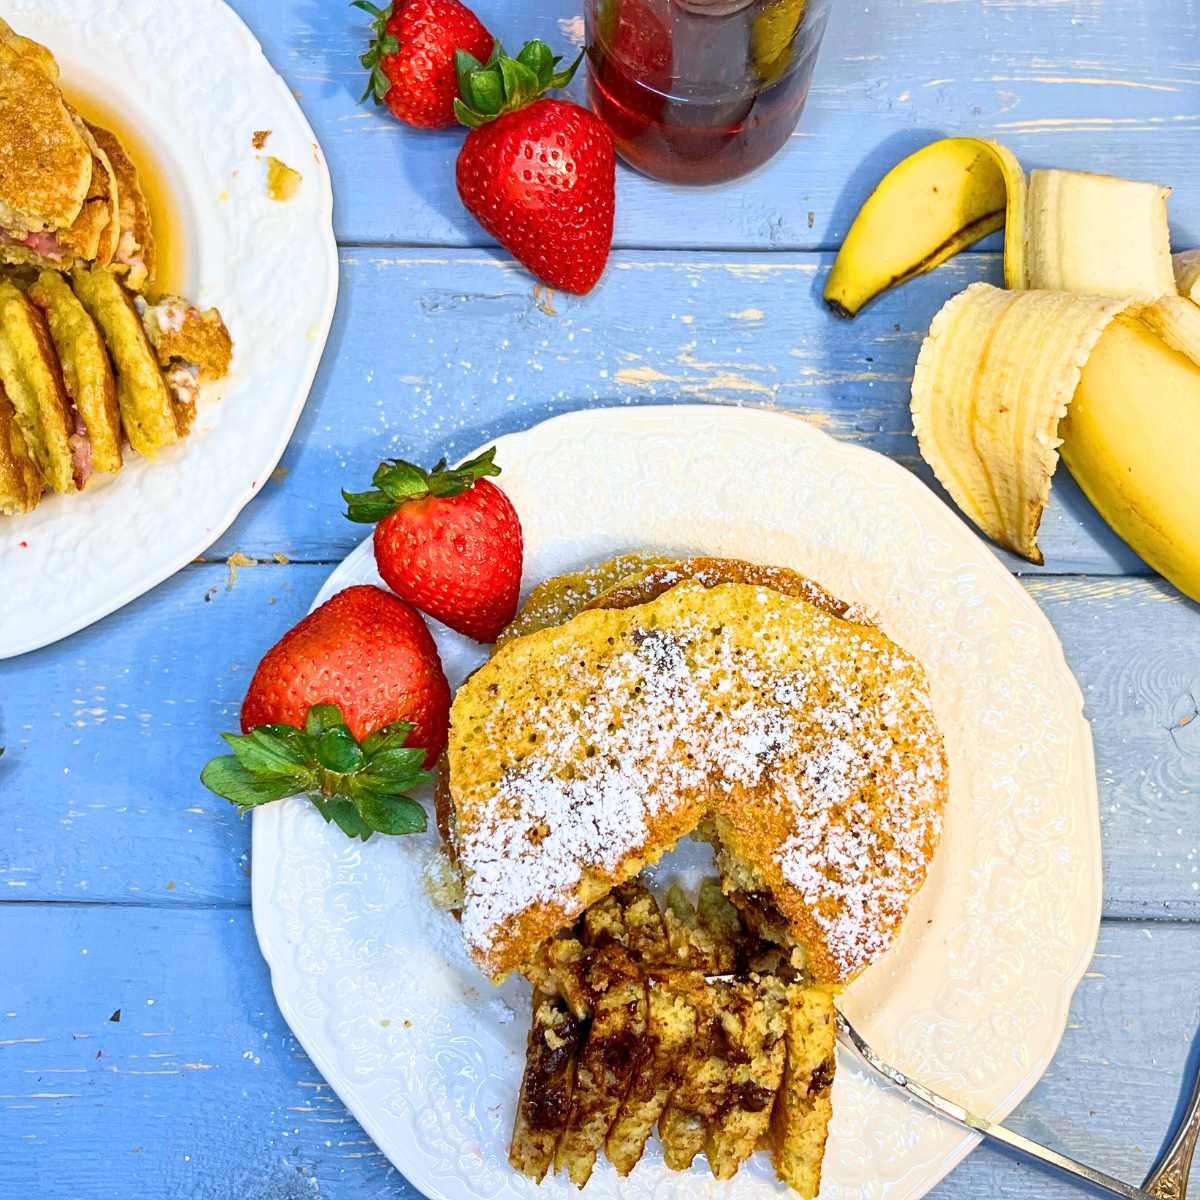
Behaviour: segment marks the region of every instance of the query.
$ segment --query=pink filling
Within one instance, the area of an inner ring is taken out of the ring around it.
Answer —
[[[0,244],[22,245],[45,258],[55,261],[62,260],[63,253],[56,234],[52,232],[36,232],[18,235],[10,231],[0,230]]]
[[[73,412],[75,428],[68,440],[71,449],[74,481],[78,489],[82,490],[92,471],[92,449],[86,426],[77,410]]]

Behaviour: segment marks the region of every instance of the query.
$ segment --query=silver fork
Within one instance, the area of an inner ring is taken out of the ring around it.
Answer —
[[[1155,1172],[1145,1189],[1131,1185],[1037,1143],[1000,1125],[977,1115],[919,1083],[881,1059],[839,1010],[837,1014],[838,1040],[857,1054],[877,1073],[938,1114],[972,1131],[1092,1185],[1128,1200],[1184,1200],[1188,1167],[1197,1136],[1195,1109],[1200,1106],[1200,1095],[1194,1098],[1190,1132],[1188,1121],[1176,1139],[1181,1148],[1178,1157],[1166,1156],[1163,1163],[1164,1171],[1159,1186],[1173,1187],[1175,1178],[1179,1180],[1179,1191],[1155,1191],[1151,1182],[1159,1173]],[[1170,1168],[1180,1163],[1180,1174],[1170,1174]]]
[[[1184,1117],[1171,1142],[1158,1163],[1143,1185],[1146,1191],[1160,1200],[1185,1200],[1187,1194],[1189,1173],[1200,1135],[1200,1071],[1193,1082],[1193,1089]]]

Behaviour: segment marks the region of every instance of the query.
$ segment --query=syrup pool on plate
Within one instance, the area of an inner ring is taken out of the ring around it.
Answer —
[[[182,224],[177,205],[170,191],[166,176],[145,138],[118,113],[89,94],[71,90],[68,97],[72,106],[88,121],[110,131],[118,138],[137,169],[139,182],[148,204],[155,241],[156,268],[148,290],[151,296],[183,292],[185,288],[186,270]]]
[[[704,184],[732,179],[763,164],[789,139],[805,102],[828,14],[829,0],[585,0],[590,104],[612,130],[621,157],[647,174],[673,182]]]

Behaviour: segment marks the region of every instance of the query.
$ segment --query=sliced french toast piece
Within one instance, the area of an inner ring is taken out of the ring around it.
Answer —
[[[582,1188],[591,1176],[595,1160],[627,1092],[646,1033],[646,988],[643,974],[628,952],[616,941],[607,941],[594,949],[586,979],[593,998],[591,1027],[578,1055],[570,1116],[556,1153],[556,1169],[565,1169],[574,1184]]]
[[[787,986],[777,979],[756,977],[721,990],[719,1006],[726,1069],[717,1111],[708,1117],[705,1149],[713,1175],[718,1179],[731,1179],[768,1131],[774,1102],[784,1073]]]
[[[527,1046],[526,1065],[521,1087],[509,1156],[510,1164],[517,1170],[540,1183],[553,1160],[559,1140],[566,1127],[570,1112],[577,1052],[584,1027],[562,998],[535,989],[533,993],[532,1018]]]
[[[726,1079],[725,1039],[721,1024],[721,994],[733,984],[703,982],[695,997],[696,1031],[681,1065],[679,1082],[672,1094],[659,1121],[659,1134],[667,1166],[674,1170],[687,1170],[697,1156],[705,1150],[708,1121],[718,1113]]]
[[[771,1117],[770,1134],[772,1161],[777,1175],[804,1200],[814,1200],[820,1190],[822,1164],[832,1110],[831,1095],[836,1066],[836,1023],[833,996],[825,991],[792,985],[788,989],[785,1022],[786,1065]]]
[[[677,971],[668,976],[650,979],[648,989],[646,1054],[640,1058],[629,1089],[606,1139],[605,1148],[607,1156],[621,1175],[628,1175],[640,1159],[650,1135],[679,1083],[690,1045],[697,1035],[697,996],[705,990],[702,975]]]

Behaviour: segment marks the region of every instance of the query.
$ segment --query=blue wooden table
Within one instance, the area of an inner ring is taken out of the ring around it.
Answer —
[[[310,117],[333,169],[343,285],[333,334],[305,414],[276,477],[204,558],[123,611],[61,644],[0,666],[0,982],[0,1197],[274,1200],[413,1196],[322,1080],[277,1014],[249,914],[249,825],[196,782],[263,651],[305,611],[322,580],[363,534],[343,519],[339,487],[363,482],[385,454],[433,460],[579,405],[681,400],[788,407],[836,435],[893,455],[924,477],[909,430],[908,387],[916,352],[933,311],[969,280],[1001,278],[994,246],[985,245],[878,303],[851,326],[832,319],[817,302],[824,272],[854,211],[885,167],[935,135],[970,132],[1006,141],[1027,164],[1081,168],[1171,183],[1174,246],[1200,245],[1200,2],[1181,0],[839,0],[802,125],[779,159],[750,179],[714,192],[679,191],[620,172],[615,255],[604,283],[587,299],[545,295],[490,244],[459,206],[451,180],[457,133],[416,134],[360,105],[362,21],[339,1],[234,0]],[[1047,568],[1022,567],[1024,583],[1058,630],[1085,694],[1095,734],[1105,843],[1104,928],[1055,1063],[1012,1120],[1018,1129],[1121,1176],[1140,1179],[1161,1147],[1200,1042],[1200,615],[1100,525],[1069,480],[1059,478],[1042,538]],[[1069,1186],[984,1147],[940,1186],[937,1197],[1069,1196]],[[479,15],[510,44],[535,34],[559,46],[580,40],[579,0],[478,0]]]

